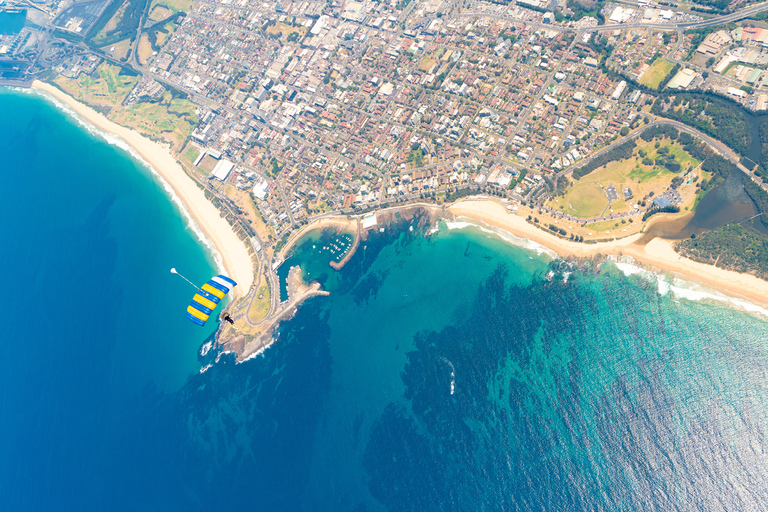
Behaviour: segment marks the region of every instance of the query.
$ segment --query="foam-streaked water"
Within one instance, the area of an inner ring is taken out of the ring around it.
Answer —
[[[763,510],[768,508],[768,400],[768,326],[764,320],[714,302],[686,300],[707,295],[694,286],[634,269],[625,260],[582,269],[501,240],[492,233],[453,222],[425,237],[423,227],[404,225],[370,236],[339,273],[327,266],[331,255],[318,253],[335,235],[319,235],[298,246],[288,265],[301,264],[308,279],[318,279],[332,295],[310,299],[280,328],[275,346],[242,365],[225,356],[202,374],[148,387],[146,379],[124,379],[119,387],[120,402],[109,389],[117,367],[151,376],[158,367],[189,376],[201,340],[181,323],[159,333],[151,320],[140,343],[114,326],[116,319],[133,313],[123,300],[96,329],[88,322],[64,317],[60,289],[48,290],[49,275],[67,275],[67,285],[89,278],[88,267],[107,273],[127,248],[118,234],[132,223],[111,221],[126,184],[111,193],[95,179],[90,203],[78,207],[80,222],[42,223],[47,230],[29,245],[16,244],[21,256],[2,260],[20,271],[13,288],[35,285],[22,310],[49,310],[61,335],[55,343],[43,336],[55,328],[10,322],[12,341],[2,344],[10,366],[0,381],[2,415],[0,443],[16,447],[0,453],[0,496],[10,496],[13,509],[296,510],[370,511],[389,510],[607,510]],[[90,244],[52,272],[22,272],[19,265],[36,255],[51,231],[60,231],[70,224],[76,227],[56,240],[63,257],[72,235],[113,241]],[[194,238],[147,177],[141,179],[149,195],[132,209],[159,208],[179,237],[174,244],[194,246]],[[139,352],[126,362],[124,351],[100,351],[104,339],[118,347],[127,337],[141,347],[171,343],[190,364]],[[69,215],[68,202],[55,198],[64,183],[46,189],[16,177],[11,187]],[[123,288],[140,270],[121,266],[99,290],[88,289],[100,297],[128,295]],[[184,287],[144,307],[164,311]],[[42,130],[27,123],[16,141]],[[23,231],[4,235],[22,241],[33,235]],[[99,207],[98,196],[114,197]]]

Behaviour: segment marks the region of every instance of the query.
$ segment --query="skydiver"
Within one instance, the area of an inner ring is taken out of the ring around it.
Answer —
[[[231,324],[234,325],[234,322],[230,315],[228,313],[224,312],[221,317],[223,321],[224,320],[227,321]]]

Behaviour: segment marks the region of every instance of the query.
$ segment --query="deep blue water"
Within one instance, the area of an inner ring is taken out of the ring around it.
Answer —
[[[5,332],[0,350],[5,363],[0,378],[0,491],[5,510],[38,510],[95,508],[114,498],[136,494],[131,481],[162,477],[154,467],[145,467],[145,435],[140,432],[161,395],[177,390],[200,367],[196,351],[214,328],[198,329],[183,315],[193,288],[168,271],[174,266],[199,283],[211,276],[213,263],[152,175],[123,151],[84,131],[51,105],[34,96],[4,91],[0,96],[0,149],[3,177],[0,187],[0,257],[4,270],[5,301],[1,312]]]
[[[318,251],[338,237],[327,232],[300,244],[286,265],[301,264],[306,278],[319,280],[332,295],[310,299],[279,329],[277,343],[262,355],[237,366],[229,356],[201,375],[196,351],[209,333],[196,330],[183,316],[190,288],[167,273],[173,265],[201,281],[213,265],[150,175],[116,149],[81,131],[37,98],[0,94],[0,111],[14,113],[0,124],[4,157],[3,218],[2,260],[9,271],[4,321],[11,331],[2,344],[5,367],[0,383],[0,495],[9,510],[70,510],[461,511],[768,510],[768,325],[764,320],[714,303],[691,302],[671,293],[661,294],[655,277],[625,276],[612,264],[575,268],[474,229],[442,229],[428,236],[417,218],[371,235],[341,272],[331,270],[329,254]]]

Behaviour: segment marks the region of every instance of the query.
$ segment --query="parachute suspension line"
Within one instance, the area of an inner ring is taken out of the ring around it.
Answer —
[[[177,275],[186,281],[190,284],[196,289],[199,289],[199,287],[193,283],[188,279],[179,273],[177,271],[175,268],[173,268],[169,271],[172,273]]]

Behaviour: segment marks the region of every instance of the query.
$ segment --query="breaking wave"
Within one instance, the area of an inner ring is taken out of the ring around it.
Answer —
[[[12,88],[15,92],[40,97],[51,103],[89,133],[102,139],[112,146],[116,146],[130,154],[133,159],[149,170],[153,176],[162,186],[164,190],[182,214],[186,221],[188,226],[201,242],[205,245],[215,262],[217,271],[224,272],[223,258],[213,243],[205,234],[194,220],[184,204],[167,181],[162,177],[152,165],[148,162],[131,146],[122,138],[98,128],[86,120],[70,107],[53,96],[44,91],[33,89]]]
[[[605,260],[613,265],[625,275],[630,276],[637,275],[649,282],[656,282],[658,293],[663,296],[669,295],[674,299],[682,299],[697,302],[709,302],[724,303],[735,309],[755,314],[768,318],[768,309],[747,300],[731,297],[698,283],[684,279],[660,270],[652,269],[641,266],[632,258],[628,256],[617,257],[609,256]]]
[[[507,231],[484,223],[473,219],[471,220],[464,217],[457,217],[463,220],[445,221],[446,228],[450,230],[457,230],[473,228],[497,237],[515,246],[534,252],[538,255],[545,255],[554,260],[560,258],[555,252],[533,241],[524,238],[518,237]]]

